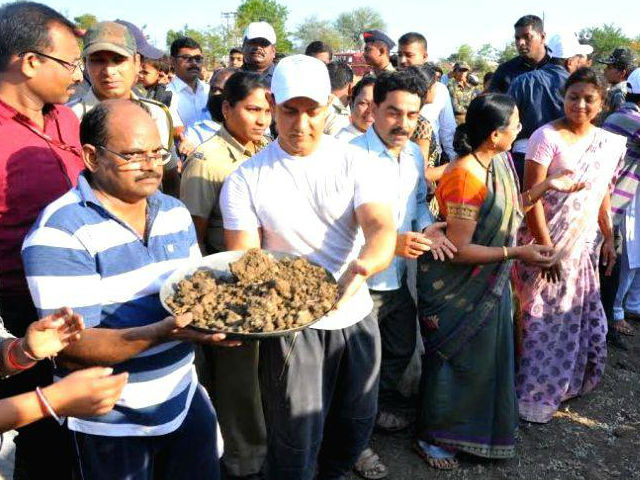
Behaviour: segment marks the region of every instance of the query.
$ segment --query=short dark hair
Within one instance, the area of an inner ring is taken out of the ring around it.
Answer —
[[[243,54],[243,53],[241,49],[237,47],[230,48],[229,55],[236,54]]]
[[[521,28],[530,27],[539,33],[544,33],[544,27],[542,19],[540,17],[533,15],[527,15],[522,17],[514,24],[514,28]]]
[[[170,49],[170,54],[172,57],[176,57],[181,49],[184,48],[194,49],[198,49],[202,50],[200,45],[197,41],[192,38],[188,37],[180,37],[172,42]]]
[[[431,66],[427,65],[423,65],[417,66],[410,66],[405,70],[409,72],[417,76],[417,77],[422,83],[423,91],[422,96],[426,95],[427,91],[435,84],[436,80],[435,70]]]
[[[227,101],[232,107],[249,96],[255,90],[259,88],[269,90],[269,84],[263,75],[254,72],[242,71],[236,71],[236,73],[232,74],[226,82],[221,95],[210,96],[207,105],[214,121],[221,123],[225,122],[222,113],[222,105],[223,101]]]
[[[110,102],[99,102],[97,105],[84,115],[80,123],[80,141],[81,145],[105,146],[108,141],[108,136],[107,121],[111,106]]]
[[[353,82],[354,76],[353,71],[349,65],[343,61],[338,60],[330,62],[327,66],[332,91],[335,91],[344,88]]]
[[[493,77],[495,72],[491,71],[487,72],[486,72],[483,77],[483,83],[485,83],[490,82]]]
[[[361,92],[365,87],[375,85],[376,81],[376,77],[372,75],[364,75],[360,81],[358,81],[352,90],[352,93],[350,101],[350,105],[353,107],[355,100]]]
[[[164,56],[158,59],[153,59],[141,56],[141,64],[148,64],[152,66],[159,71],[164,72],[162,73],[168,74],[171,68],[170,63],[168,57]]]
[[[333,52],[330,46],[324,42],[320,41],[319,39],[308,44],[305,50],[305,55],[310,56],[314,56],[315,54],[324,53],[324,52],[328,53],[331,60],[333,57]]]
[[[587,67],[581,67],[571,74],[565,83],[562,91],[564,95],[572,85],[579,83],[585,83],[593,85],[599,93],[602,99],[606,98],[607,85],[603,77],[595,69]]]
[[[458,126],[454,135],[453,146],[457,154],[461,156],[466,155],[476,150],[482,143],[488,139],[492,132],[508,126],[511,117],[516,108],[516,104],[513,98],[505,94],[493,93],[489,93],[477,97],[472,100],[468,107],[464,123]]]
[[[421,34],[417,32],[409,32],[402,35],[398,40],[398,45],[406,45],[414,43],[418,43],[422,45],[425,51],[427,50],[427,41],[425,37]]]
[[[51,46],[49,35],[49,28],[53,23],[57,23],[74,31],[75,25],[58,12],[47,6],[34,2],[16,2],[4,5],[0,9],[0,71],[6,71],[12,56],[31,51],[47,51]]]
[[[424,95],[424,81],[412,71],[401,70],[403,71],[384,73],[379,75],[374,86],[373,99],[375,104],[379,105],[385,101],[388,93],[395,91],[405,91],[417,95],[422,103]]]

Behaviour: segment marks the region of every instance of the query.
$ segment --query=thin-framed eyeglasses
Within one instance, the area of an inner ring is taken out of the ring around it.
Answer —
[[[129,154],[116,152],[102,145],[98,145],[97,148],[104,150],[120,158],[129,164],[151,161],[156,166],[162,166],[167,164],[171,159],[171,152],[164,148],[161,148],[155,152],[147,153],[131,153]]]
[[[23,56],[28,53],[33,53],[37,55],[51,60],[59,64],[73,74],[78,69],[83,70],[84,65],[82,58],[74,62],[69,62],[53,56],[44,53],[36,50],[28,50],[30,51],[21,52],[18,56]]]
[[[201,64],[203,61],[203,56],[201,55],[193,55],[195,56],[187,55],[177,55],[175,58],[181,59],[188,63],[192,63]]]
[[[519,122],[514,128],[506,127],[501,128],[500,130],[504,131],[505,130],[510,130],[515,131],[516,134],[520,133],[520,132],[522,129],[523,128],[522,123]]]

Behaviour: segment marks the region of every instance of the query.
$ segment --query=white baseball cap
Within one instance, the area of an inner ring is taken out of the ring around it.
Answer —
[[[567,59],[577,55],[590,55],[593,51],[593,46],[585,44],[580,44],[575,33],[561,33],[551,37],[547,43],[547,47],[551,57],[558,58]]]
[[[293,98],[304,97],[311,99],[322,105],[327,105],[331,92],[331,86],[328,71],[324,62],[313,57],[298,54],[283,58],[276,66],[271,81],[271,90],[275,98],[275,103],[279,105]]]
[[[627,79],[627,93],[636,94],[640,94],[640,68],[636,68],[632,72]]]
[[[243,40],[251,40],[259,38],[263,38],[267,40],[272,44],[276,44],[276,34],[273,28],[269,23],[262,21],[258,22],[253,22],[248,25],[245,30],[243,36]]]

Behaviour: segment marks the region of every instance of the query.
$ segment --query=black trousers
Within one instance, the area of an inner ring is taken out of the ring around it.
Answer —
[[[71,442],[68,430],[52,419],[45,419],[33,424],[20,428],[14,440],[15,446],[15,457],[14,480],[67,479],[71,477]],[[24,335],[29,324],[38,319],[37,312],[29,295],[9,295],[3,292],[0,296],[0,313],[8,331],[19,337]],[[53,365],[46,359],[38,363],[35,367],[4,380],[0,380],[0,398],[5,398],[34,390],[38,386],[45,386],[53,383]]]
[[[417,313],[415,304],[405,281],[398,290],[384,291],[370,291],[374,304],[374,314],[377,318],[380,330],[382,355],[380,373],[379,406],[381,410],[408,407],[407,401],[399,392],[399,385],[415,351],[417,338]]]
[[[355,325],[337,330],[317,330],[309,328],[293,336],[261,341],[259,374],[267,432],[267,457],[265,467],[266,478],[270,480],[284,480],[341,479],[353,466],[362,450],[366,447],[373,429],[377,407],[378,385],[380,361],[380,337],[376,319],[370,315]]]

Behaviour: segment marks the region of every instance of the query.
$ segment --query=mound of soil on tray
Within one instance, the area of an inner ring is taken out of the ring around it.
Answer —
[[[193,326],[236,333],[258,333],[278,331],[301,327],[326,314],[332,307],[337,297],[337,285],[331,276],[322,268],[312,264],[303,258],[275,260],[272,256],[258,249],[248,250],[239,260],[230,264],[231,279],[215,278],[211,269],[201,268],[174,286],[174,294],[167,298],[166,303],[177,316],[190,311],[194,315]]]

